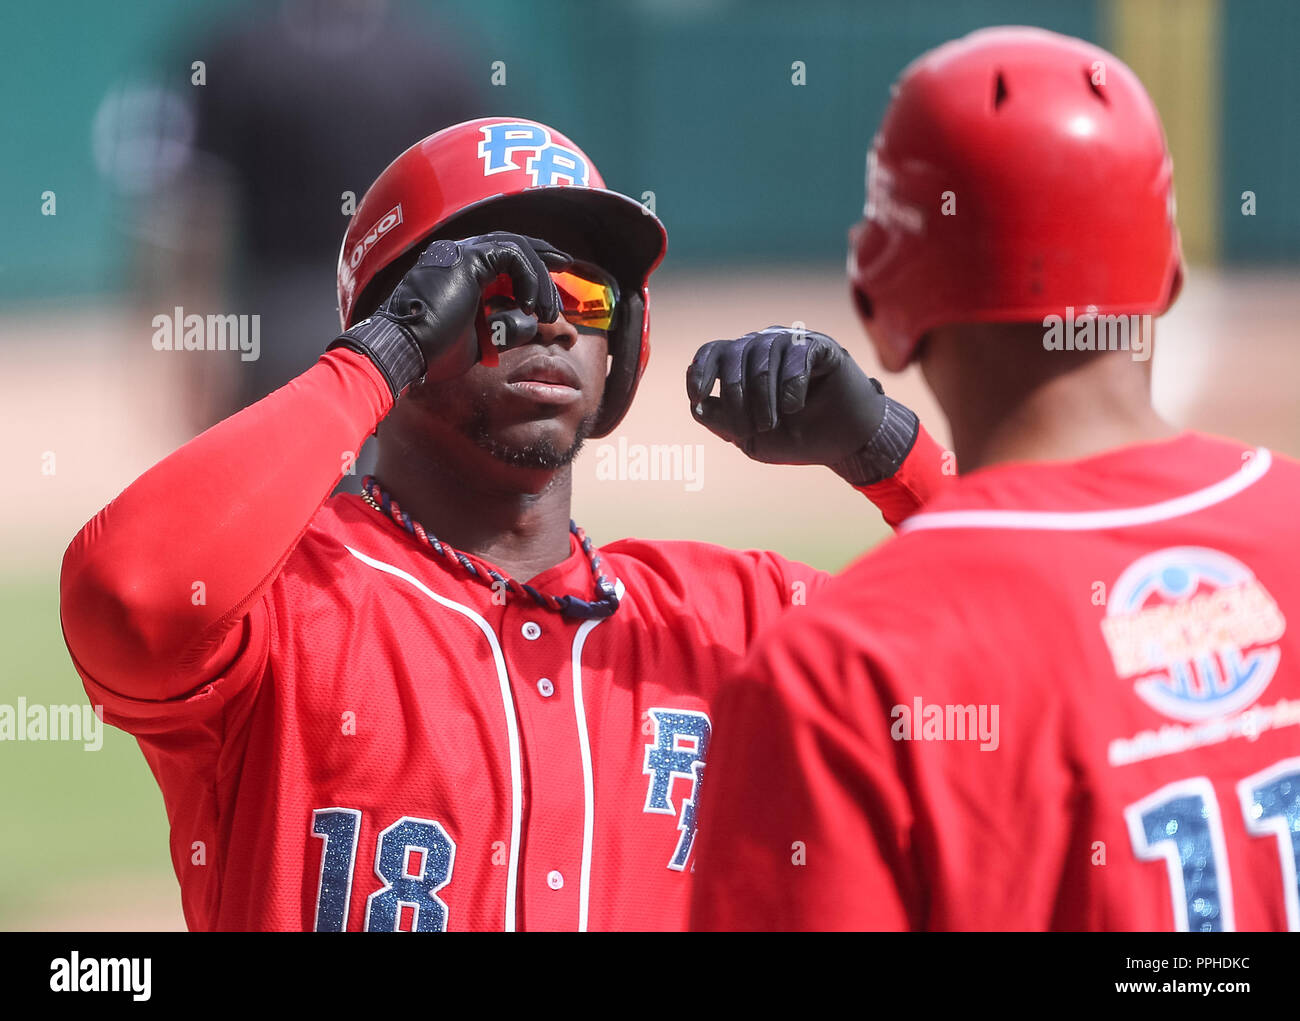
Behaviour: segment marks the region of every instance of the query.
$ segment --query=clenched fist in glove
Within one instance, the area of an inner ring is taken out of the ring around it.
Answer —
[[[481,317],[482,289],[504,273],[509,276],[519,307],[492,314],[492,320],[503,319],[506,346],[513,347],[533,339],[538,323],[554,323],[562,303],[548,269],[568,266],[572,258],[542,240],[502,231],[457,241],[440,240],[430,243],[390,296],[370,317],[354,325],[329,344],[330,348],[346,346],[367,355],[383,372],[396,398],[415,379],[446,380],[463,374],[481,358],[480,334],[488,325]]]
[[[866,376],[843,348],[825,334],[776,326],[733,340],[717,340],[701,346],[687,372],[687,390],[694,418],[717,435],[739,447],[750,458],[767,463],[827,465],[855,486],[865,486],[892,477],[913,447],[919,430],[918,418],[909,409],[885,396],[879,382]],[[709,396],[716,380],[720,382],[720,396]]]

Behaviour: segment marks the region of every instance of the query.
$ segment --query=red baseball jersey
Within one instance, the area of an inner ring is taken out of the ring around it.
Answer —
[[[1187,432],[1169,441],[1125,448],[1076,462],[1011,464],[975,471],[900,527],[900,535],[858,562],[759,642],[743,671],[719,691],[702,803],[692,926],[701,929],[1202,930],[1300,929],[1300,634],[1300,556],[1294,509],[1300,499],[1300,465],[1260,449]]]
[[[604,574],[616,578],[622,604],[606,619],[570,619],[491,588],[441,558],[355,495],[320,500],[337,478],[338,452],[354,449],[392,405],[383,380],[363,356],[335,351],[285,389],[209,430],[143,476],[81,531],[64,560],[62,609],[65,636],[92,703],[103,705],[105,720],[136,735],[164,795],[187,922],[192,929],[383,930],[684,929],[687,921],[697,786],[713,735],[709,706],[718,683],[737,668],[758,631],[826,581],[827,575],[770,553],[733,551],[701,543],[624,541],[601,548]],[[925,435],[896,478],[865,490],[880,505],[911,512],[927,485],[940,485],[940,450]],[[587,557],[572,536],[569,558],[528,581],[542,592],[592,596],[593,580]]]

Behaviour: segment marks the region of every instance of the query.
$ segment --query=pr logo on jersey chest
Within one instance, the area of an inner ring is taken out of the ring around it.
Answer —
[[[1243,710],[1257,700],[1274,676],[1281,655],[1277,643],[1285,630],[1285,620],[1274,598],[1242,562],[1222,552],[1202,547],[1172,547],[1146,555],[1129,566],[1113,585],[1101,627],[1118,676],[1133,679],[1136,694],[1155,710],[1171,718],[1193,722],[1225,717]]]
[[[644,812],[677,816],[680,835],[667,867],[676,871],[684,871],[696,833],[696,811],[711,732],[711,722],[704,712],[663,708],[650,708],[648,715],[653,724],[652,741],[645,748],[643,773],[650,777]],[[682,799],[680,810],[673,805],[674,780],[689,781],[689,793]]]

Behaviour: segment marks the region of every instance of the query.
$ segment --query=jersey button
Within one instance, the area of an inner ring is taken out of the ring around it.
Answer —
[[[536,640],[541,636],[542,632],[540,625],[533,621],[527,621],[522,625],[521,632],[524,638],[530,641]]]
[[[554,890],[558,890],[562,888],[564,884],[564,877],[559,871],[553,870],[548,873],[547,882],[550,888]]]
[[[537,683],[538,690],[543,697],[548,698],[554,694],[554,683],[548,678],[543,677]]]

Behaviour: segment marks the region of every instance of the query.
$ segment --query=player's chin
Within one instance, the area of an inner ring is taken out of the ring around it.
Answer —
[[[566,415],[541,417],[523,421],[509,421],[499,422],[490,430],[489,435],[493,446],[504,448],[525,449],[551,449],[557,451],[567,451],[585,438],[590,428],[584,428],[584,417],[579,415],[575,420]]]
[[[522,467],[541,469],[559,468],[571,462],[594,426],[598,406],[593,401],[566,401],[561,403],[529,402],[522,404],[513,400],[494,401],[471,425],[472,437],[478,446],[490,452],[499,460]]]

